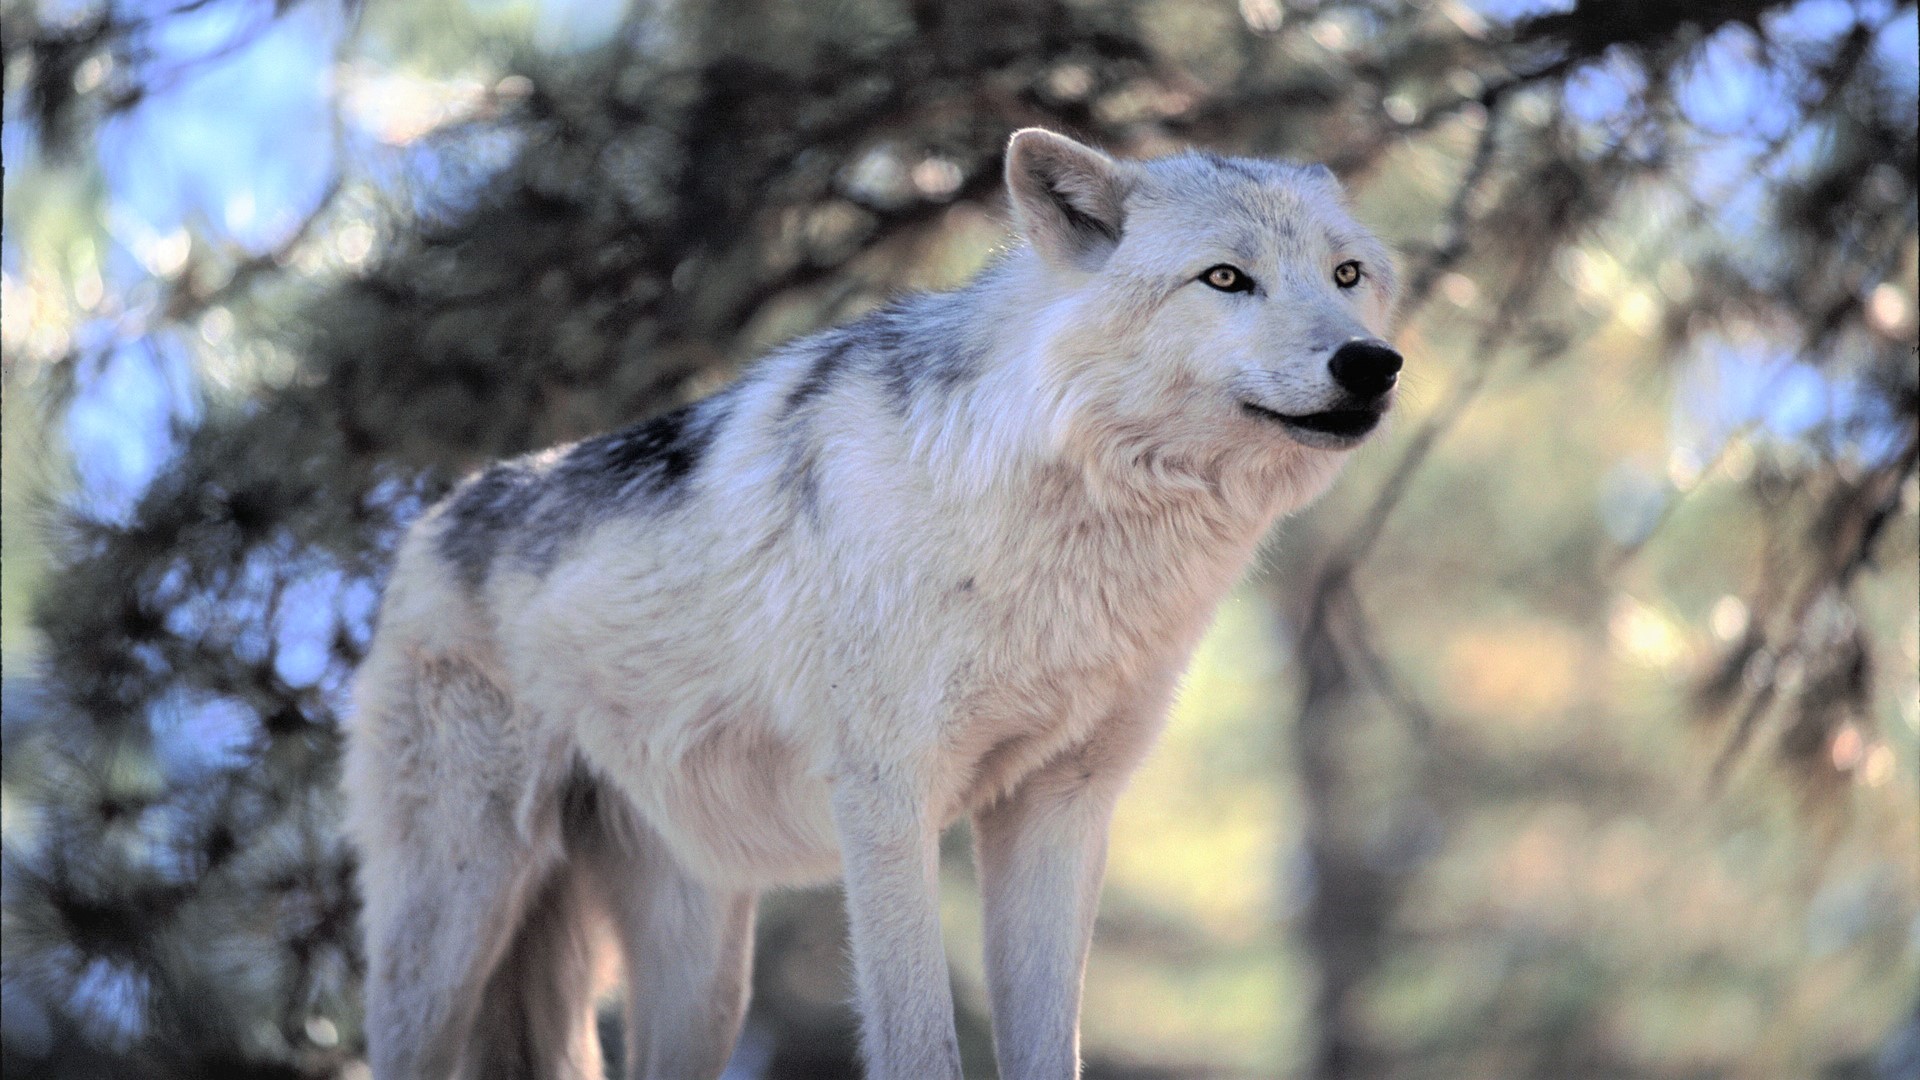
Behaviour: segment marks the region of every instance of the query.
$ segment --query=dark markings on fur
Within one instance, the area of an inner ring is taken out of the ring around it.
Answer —
[[[1328,243],[1334,251],[1349,251],[1363,247],[1366,243],[1366,238],[1361,234],[1342,228],[1328,229],[1325,235]]]
[[[666,510],[685,497],[718,432],[726,425],[734,399],[731,387],[704,400],[628,428],[578,443],[553,464],[540,467],[523,460],[494,465],[454,494],[438,539],[439,551],[472,590],[479,591],[504,551],[538,574],[550,569],[567,543],[590,528],[622,514]],[[804,407],[857,377],[878,388],[897,414],[904,417],[920,401],[942,399],[981,374],[985,351],[975,306],[960,293],[918,295],[897,301],[821,339],[806,371],[787,391],[778,418],[793,421],[787,434],[789,463],[781,482],[802,514],[819,524],[821,445]]]
[[[919,398],[946,395],[979,376],[984,353],[973,336],[979,329],[966,324],[946,301],[949,297],[938,294],[913,298],[882,308],[850,328],[851,336],[859,343],[864,361],[876,369],[896,413],[904,416]]]
[[[789,392],[783,404],[782,417],[790,417],[810,401],[823,393],[845,362],[849,346],[845,338],[828,341],[802,377]]]
[[[682,498],[731,406],[730,395],[723,393],[630,427],[578,443],[550,466],[537,466],[524,459],[496,464],[457,491],[444,514],[437,548],[471,590],[480,590],[503,552],[507,550],[537,573],[549,569],[566,543],[593,526],[626,512],[667,509]]]
[[[817,528],[820,524],[819,483],[817,468],[819,438],[814,417],[803,411],[806,403],[825,392],[836,371],[843,367],[848,357],[848,346],[843,341],[830,344],[815,360],[784,400],[780,415],[785,461],[777,482],[778,490],[789,498],[797,512]]]
[[[713,435],[713,425],[698,415],[699,404],[677,409],[620,431],[586,440],[572,448],[554,468],[553,479],[558,492],[572,500],[596,502],[615,500],[634,493],[669,499],[680,493],[702,458]]]
[[[1199,155],[1209,164],[1222,171],[1233,173],[1255,182],[1266,182],[1270,177],[1251,164],[1240,160],[1225,157],[1214,152],[1203,152]]]
[[[975,578],[970,575],[961,581],[956,589],[961,592],[971,592],[975,587]]]
[[[821,475],[825,452],[817,417],[805,406],[840,387],[877,386],[896,415],[905,416],[918,401],[943,399],[980,374],[985,354],[971,306],[954,302],[954,294],[926,294],[900,299],[823,338],[802,376],[789,387],[776,414],[781,423],[785,462],[779,481],[780,491],[791,500],[795,513],[817,528],[822,525]]]
[[[539,497],[538,473],[519,462],[504,462],[492,466],[456,491],[442,517],[436,545],[440,556],[455,567],[463,582],[475,592],[482,586],[506,534],[526,519]]]
[[[810,452],[797,458],[786,475],[786,483],[792,490],[800,512],[817,531],[822,525],[817,458]]]
[[[1258,234],[1250,230],[1235,229],[1225,244],[1226,250],[1242,261],[1243,265],[1254,264],[1258,262],[1264,246],[1261,242]]]
[[[777,481],[778,490],[790,499],[795,510],[817,528],[820,523],[818,460],[818,439],[810,419],[804,418],[790,425],[785,434],[785,462]]]
[[[590,526],[624,513],[669,509],[686,496],[699,467],[732,407],[731,394],[723,392],[616,432],[583,441],[570,450],[553,468],[549,500],[541,509],[550,511],[554,523],[539,527],[554,537],[546,543],[529,543],[525,552],[541,571],[550,566],[562,544]]]

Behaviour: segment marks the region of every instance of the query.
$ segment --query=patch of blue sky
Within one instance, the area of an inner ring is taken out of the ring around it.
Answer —
[[[538,0],[538,17],[534,29],[534,45],[544,51],[563,54],[592,50],[610,42],[627,16],[627,5],[596,0]],[[634,0],[641,4],[647,0]]]
[[[10,196],[19,178],[25,175],[28,168],[39,162],[38,148],[39,136],[38,126],[23,111],[27,97],[25,93],[4,94],[4,123],[0,123],[0,155],[8,165],[5,177],[5,190]],[[7,246],[9,259],[13,258],[12,250],[15,246],[10,237]],[[9,196],[8,201],[9,218],[15,204]],[[8,272],[15,272],[15,267],[9,262]]]
[[[224,633],[232,654],[248,664],[263,664],[271,661],[279,645],[271,598],[282,583],[291,584],[301,569],[290,564],[296,556],[291,540],[284,536],[249,552],[227,599],[219,602],[214,613],[217,629]]]
[[[1574,0],[1469,0],[1468,6],[1491,21],[1506,23],[1515,22],[1528,18],[1571,11],[1576,5]]]
[[[350,634],[363,643],[372,626],[380,595],[379,586],[374,582],[364,578],[343,578],[334,596],[342,623]]]
[[[1807,0],[1775,18],[1785,46],[1762,56],[1762,42],[1746,25],[1727,25],[1706,40],[1675,77],[1673,89],[1685,127],[1674,134],[1693,156],[1684,181],[1696,200],[1713,214],[1717,227],[1731,239],[1763,242],[1770,238],[1770,184],[1803,170],[1818,157],[1823,129],[1806,123],[1802,95],[1808,92],[1807,74],[1799,54],[1824,55],[1833,36],[1854,24],[1855,6],[1831,0]],[[1617,138],[1625,136],[1648,88],[1646,74],[1629,50],[1616,48],[1576,70],[1565,85],[1564,102],[1570,118]]]
[[[171,598],[163,617],[167,633],[184,638],[193,638],[207,633],[214,622],[216,602],[198,590],[190,591],[187,562],[183,558],[170,565],[155,590],[156,595]]]
[[[378,605],[381,590],[376,582],[363,578],[353,578],[343,582],[337,596],[343,616],[351,623],[370,621]]]
[[[1845,33],[1857,22],[1875,23],[1885,18],[1892,5],[1878,0],[1867,2],[1849,2],[1845,0],[1804,0],[1767,16],[1762,25],[1768,39],[1777,44],[1818,44],[1835,40]]]
[[[1611,49],[1599,61],[1583,65],[1568,78],[1564,87],[1565,106],[1570,116],[1581,123],[1612,126],[1630,118],[1638,109],[1638,104],[1647,84],[1645,72],[1636,60],[1625,50]]]
[[[1762,137],[1756,134],[1738,134],[1696,141],[1692,167],[1686,181],[1695,198],[1711,210],[1724,237],[1744,245],[1763,261],[1767,250],[1774,242],[1772,209],[1775,189],[1819,164],[1832,131],[1826,122],[1802,120],[1776,137]]]
[[[1920,93],[1920,6],[1907,5],[1888,16],[1875,38],[1873,47],[1876,60],[1895,88],[1907,94]]]
[[[345,575],[333,568],[290,581],[282,595],[275,629],[274,664],[276,674],[291,687],[303,689],[317,685],[328,674],[333,659],[330,646],[338,612],[336,603]]]
[[[405,148],[404,154],[393,157],[391,166],[376,171],[385,188],[404,195],[407,212],[428,223],[449,220],[472,206],[490,180],[510,165],[527,140],[518,129],[481,123],[419,141]]]
[[[1786,345],[1757,336],[1739,340],[1715,337],[1701,343],[1694,362],[1683,375],[1675,393],[1676,443],[1695,446],[1704,460],[1728,439],[1745,431],[1765,440],[1815,446],[1827,453],[1868,462],[1878,462],[1900,449],[1903,421],[1886,410],[1886,398],[1863,387],[1857,378],[1814,364]]]
[[[1765,262],[1766,246],[1773,243],[1770,180],[1778,179],[1784,163],[1779,161],[1766,170],[1760,168],[1769,147],[1760,140],[1747,138],[1727,138],[1705,141],[1694,148],[1692,167],[1684,181],[1695,200],[1711,214],[1721,236],[1728,241],[1759,247],[1761,261]]]
[[[1702,343],[1696,360],[1682,378],[1676,393],[1676,406],[1700,428],[1706,442],[1716,444],[1776,410],[1779,433],[1790,435],[1803,431],[1809,424],[1796,414],[1804,412],[1811,402],[1809,395],[1821,380],[1813,371],[1814,383],[1793,372],[1794,358],[1790,350],[1777,343],[1759,339],[1733,341],[1716,337]]]
[[[1802,85],[1786,69],[1779,52],[1763,61],[1763,42],[1744,24],[1730,24],[1714,33],[1682,71],[1674,88],[1676,100],[1686,120],[1705,135],[1742,136],[1771,140],[1784,136],[1802,114],[1795,95]]]
[[[346,25],[337,4],[298,4],[276,17],[255,3],[219,2],[157,20],[147,43],[155,50],[156,89],[134,107],[104,122],[96,139],[109,219],[123,240],[162,237],[184,228],[209,242],[265,251],[281,242],[312,211],[342,166],[334,125],[335,55]],[[97,378],[85,379],[64,425],[88,507],[121,518],[172,452],[174,424],[193,420],[194,397],[181,391],[185,351],[156,338],[112,349]],[[375,184],[409,199],[411,210],[429,215],[466,204],[519,147],[513,136],[479,126],[444,148],[426,139],[396,155],[373,152],[358,160]],[[602,38],[615,31],[619,7],[576,0],[546,0],[542,20],[555,23],[556,42]],[[109,288],[127,296],[145,284],[151,271],[134,252],[116,248],[104,265]],[[33,145],[27,126],[9,123],[6,133],[8,153]],[[20,251],[6,244],[9,272],[16,272]]]
[[[79,1018],[89,1037],[110,1047],[126,1047],[146,1028],[145,1004],[150,987],[147,978],[131,964],[101,957],[89,960],[73,984],[68,1004],[71,1014]]]
[[[147,721],[154,734],[154,752],[160,768],[173,786],[192,784],[211,774],[243,764],[258,738],[259,720],[253,709],[233,698],[174,692],[154,703]]]
[[[283,239],[323,195],[335,166],[330,110],[332,55],[343,24],[333,5],[303,5],[271,19],[256,4],[217,4],[157,21],[149,42],[159,54],[155,90],[134,107],[104,122],[96,138],[110,220],[128,223],[140,234],[160,237],[183,227],[212,239],[262,251]],[[122,519],[175,449],[175,427],[198,417],[191,351],[165,333],[110,347],[99,371],[84,380],[62,423],[79,478],[81,506],[111,519]],[[104,267],[111,288],[126,294],[143,282],[149,271],[130,252],[116,251]],[[105,323],[82,326],[81,337],[112,332]],[[245,44],[226,55],[218,55],[236,40]]]
[[[154,334],[109,348],[96,372],[85,373],[63,418],[62,433],[79,481],[75,498],[80,509],[105,520],[124,521],[152,479],[177,449],[177,423],[193,421],[199,411],[191,355],[167,334]]]
[[[183,226],[260,251],[281,241],[315,205],[328,187],[336,165],[330,104],[334,50],[344,26],[335,5],[302,4],[273,19],[269,9],[250,4],[214,4],[189,14],[160,20],[154,33],[160,86],[135,107],[105,123],[99,134],[99,157],[114,210],[163,235]],[[246,43],[228,55],[216,55],[235,40]],[[175,64],[185,65],[177,79],[164,74]]]

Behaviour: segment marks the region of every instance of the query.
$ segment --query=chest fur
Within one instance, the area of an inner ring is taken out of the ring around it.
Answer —
[[[1098,726],[1129,710],[1157,708],[1221,601],[1249,560],[1266,521],[1233,522],[1175,506],[1156,513],[1120,516],[1093,511],[1024,518],[1018,533],[979,532],[969,549],[969,569],[952,595],[949,663],[941,710],[946,719],[945,750],[967,790],[955,792],[956,808],[991,797],[1055,754],[1090,737]]]

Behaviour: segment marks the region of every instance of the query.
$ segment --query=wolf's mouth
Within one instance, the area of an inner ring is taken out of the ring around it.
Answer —
[[[1279,423],[1291,428],[1344,440],[1355,440],[1369,433],[1380,421],[1384,410],[1366,409],[1341,409],[1294,416],[1280,413],[1251,402],[1243,402],[1243,407],[1254,414]]]

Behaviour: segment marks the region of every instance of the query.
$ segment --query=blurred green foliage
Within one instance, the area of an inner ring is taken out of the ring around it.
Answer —
[[[1321,503],[1288,523],[1202,647],[1168,735],[1122,805],[1085,1002],[1089,1077],[1854,1078],[1920,1077],[1920,630],[1914,6],[1880,0],[1549,5],[1163,0],[638,4],[629,9],[448,0],[369,6],[217,0],[174,8],[8,0],[0,9],[6,60],[5,456],[4,1069],[15,1076],[357,1076],[355,908],[333,789],[342,696],[397,527],[476,462],[606,428],[711,390],[769,344],[854,314],[895,292],[961,281],[1003,241],[996,172],[1007,133],[1040,122],[1136,155],[1187,145],[1330,161],[1404,257],[1408,370],[1396,422]],[[150,235],[128,228],[102,139],[286,18],[346,27],[329,48],[326,123],[288,136],[335,155],[323,193],[265,241],[213,219]],[[848,1075],[853,1044],[837,897],[803,893],[766,905],[744,1060],[772,1078]],[[152,471],[124,501],[100,496],[96,464],[68,452],[71,418],[129,354],[185,371]],[[952,838],[945,902],[968,1062],[988,1074],[977,908],[962,840]],[[206,60],[169,52],[166,24],[230,14]]]

